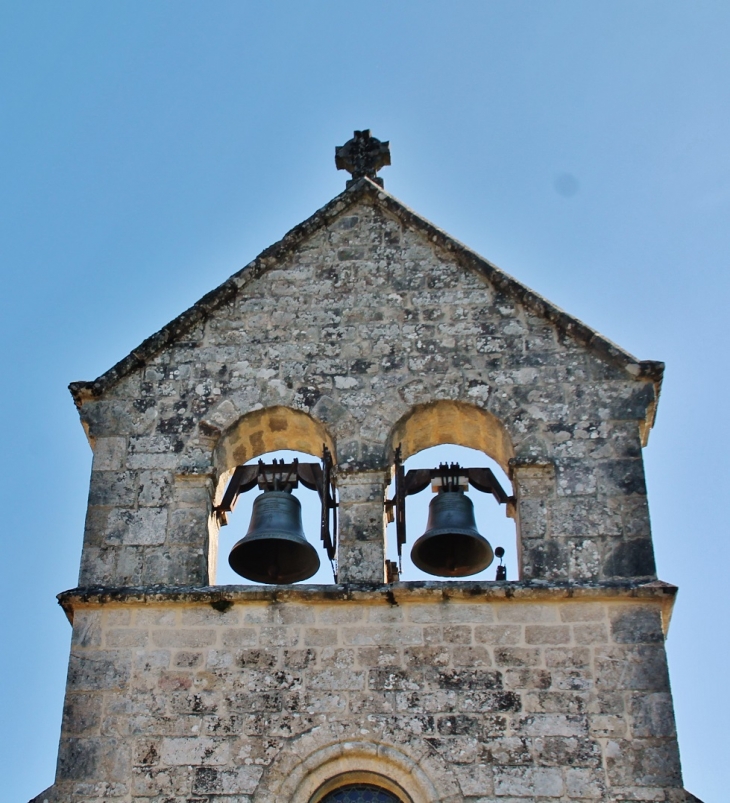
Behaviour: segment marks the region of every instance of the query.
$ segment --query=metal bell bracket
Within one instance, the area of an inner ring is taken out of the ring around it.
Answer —
[[[395,521],[399,564],[402,558],[402,548],[406,541],[405,497],[421,492],[430,485],[437,491],[442,488],[454,491],[472,486],[479,491],[492,494],[499,504],[514,502],[514,497],[508,496],[491,470],[483,467],[463,468],[457,463],[443,463],[434,469],[412,469],[405,473],[402,458],[401,444],[395,451],[394,463],[395,467],[395,495],[393,499],[386,501],[386,511],[389,523]]]
[[[314,463],[300,463],[296,458],[290,463],[285,463],[283,459],[266,465],[261,459],[254,465],[240,465],[236,467],[219,506],[215,509],[221,526],[228,524],[228,513],[232,512],[240,495],[256,487],[265,491],[290,491],[298,487],[299,481],[307,489],[317,491],[322,504],[321,523],[321,539],[330,561],[334,561],[336,554],[337,512],[338,504],[335,499],[335,488],[332,478],[332,456],[327,447],[323,446],[322,464]]]

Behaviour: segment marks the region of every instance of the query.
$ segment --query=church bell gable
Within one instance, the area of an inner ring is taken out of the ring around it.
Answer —
[[[638,360],[420,217],[386,192],[377,171],[390,164],[389,145],[359,130],[336,154],[336,166],[351,173],[346,190],[93,382],[74,382],[70,388],[94,454],[78,587],[58,596],[74,631],[56,781],[34,803],[143,803],[341,803],[352,800],[406,803],[689,801],[682,785],[664,644],[676,588],[656,579],[642,452],[654,420],[664,365]],[[507,578],[498,553],[477,530],[471,492],[484,492],[513,522],[518,563]],[[219,534],[247,492],[257,491],[249,530],[231,552],[231,566],[255,584],[216,585]],[[299,584],[318,562],[291,491],[302,486],[321,500],[321,539],[335,572],[332,584]],[[409,468],[413,456],[444,443],[478,450],[485,464]],[[406,498],[432,490],[428,530],[417,540],[407,526]],[[434,579],[411,581],[388,556],[385,534],[395,538]],[[262,459],[283,449],[313,455],[309,461]],[[486,565],[494,574],[470,581]]]
[[[380,505],[394,455],[393,432],[415,411],[429,405],[452,404],[452,430],[463,416],[484,414],[487,421],[456,441],[462,446],[494,441],[491,456],[513,478],[524,579],[578,580],[654,576],[640,447],[654,416],[662,365],[637,361],[414,214],[365,177],[358,182],[93,383],[74,383],[71,387],[96,452],[83,574],[86,582],[193,584],[212,581],[211,544],[217,525],[213,514],[230,461],[243,463],[259,455],[255,441],[240,442],[239,422],[262,408],[283,408],[312,418],[310,452],[317,453],[325,441],[330,444],[342,487],[356,475],[370,483]],[[358,544],[358,579],[383,581],[383,525],[379,514],[370,535]],[[188,496],[191,482],[209,499],[196,510],[178,510],[175,499]],[[127,485],[139,486],[142,478],[167,490],[168,498],[130,494]],[[193,536],[181,549],[172,536],[182,519]],[[112,478],[108,471],[127,473],[125,483]],[[449,426],[442,427],[441,442],[449,442]],[[597,506],[606,513],[596,529]],[[541,515],[532,515],[538,493]],[[159,561],[168,543],[170,559]]]

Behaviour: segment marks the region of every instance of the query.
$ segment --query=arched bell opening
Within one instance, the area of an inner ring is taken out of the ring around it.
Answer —
[[[319,565],[315,573],[300,580],[283,580],[286,584],[300,582],[315,584],[334,583],[332,562],[321,536],[322,503],[318,492],[299,482],[291,491],[274,488],[273,478],[269,476],[268,491],[256,486],[239,495],[234,509],[227,514],[228,524],[220,529],[216,584],[221,585],[256,585],[273,581],[263,577],[252,579],[238,574],[231,564],[245,567],[245,561],[260,560],[255,551],[262,546],[261,542],[251,544],[251,539],[257,529],[266,531],[262,547],[269,550],[276,541],[266,537],[273,530],[284,547],[291,555],[290,562],[298,563],[304,574],[317,560]],[[258,455],[243,465],[256,468],[260,461],[265,465],[281,464],[291,467],[296,460],[300,464],[321,464],[321,456],[290,450],[278,450]],[[301,543],[290,534],[300,526],[307,543]]]
[[[323,464],[335,458],[334,442],[322,422],[299,410],[278,406],[253,411],[241,417],[222,434],[215,451],[218,480],[214,498],[217,532],[211,539],[209,564],[217,568],[211,582],[220,585],[255,585],[262,582],[281,583],[299,582],[332,583],[334,578],[331,560],[336,529],[334,511],[327,518],[331,542],[323,544]],[[271,546],[281,547],[288,556],[289,569],[266,577],[266,571],[246,571],[246,564],[261,562],[262,541],[265,555],[272,554]],[[229,560],[232,550],[248,535],[264,536],[254,547],[250,539],[235,551],[232,564],[252,577],[244,577],[234,571]],[[257,471],[258,464],[271,467],[276,462],[281,469]],[[302,579],[296,577],[300,562]]]
[[[387,557],[391,578],[395,576],[393,566],[400,566],[399,579],[407,580],[447,578],[477,580],[504,579],[504,572],[496,572],[499,565],[506,567],[506,579],[519,579],[517,535],[514,521],[513,491],[507,472],[514,451],[511,438],[503,422],[479,406],[451,400],[439,400],[415,406],[394,425],[387,445],[396,462],[389,498],[395,502],[391,507],[387,535]],[[431,471],[432,475],[411,476],[409,482],[402,481],[414,470]],[[401,493],[397,492],[397,474],[401,477]],[[451,468],[446,472],[436,471],[443,465]],[[415,563],[411,553],[417,544]],[[459,463],[461,473],[452,464]],[[499,546],[505,551],[500,557]],[[463,469],[478,469],[472,473]],[[456,493],[441,493],[450,489]],[[429,539],[418,540],[428,534]]]
[[[515,521],[506,514],[513,512],[511,503],[500,504],[492,493],[484,493],[461,479],[461,493],[434,493],[441,484],[441,477],[436,477],[421,491],[405,497],[405,526],[406,538],[399,557],[396,520],[389,522],[387,529],[387,560],[400,567],[399,579],[403,581],[420,580],[455,580],[496,581],[498,566],[506,568],[506,580],[518,580],[518,554]],[[512,483],[498,463],[477,449],[447,443],[425,449],[408,458],[403,464],[403,474],[416,470],[433,470],[444,464],[450,466],[457,463],[464,469],[489,469],[508,497],[512,495]],[[446,565],[449,557],[441,558],[437,546],[436,555],[429,554],[429,542],[422,537],[438,532],[440,524],[456,524],[457,531],[468,530],[473,524],[479,536],[486,540],[486,545],[475,535],[463,535],[464,546],[468,551],[467,561],[487,563],[486,567],[480,571],[461,574],[464,569]],[[396,480],[395,475],[388,490],[388,499],[394,499],[396,495]],[[451,509],[444,510],[441,501],[457,503],[456,517]],[[418,563],[437,567],[434,572],[429,572],[419,568]],[[443,570],[437,571],[440,564]],[[500,546],[504,552],[500,555]]]

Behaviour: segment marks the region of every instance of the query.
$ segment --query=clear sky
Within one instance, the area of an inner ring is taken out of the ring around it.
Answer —
[[[1,801],[22,803],[53,780],[70,630],[53,595],[76,584],[91,455],[66,386],[72,380],[94,378],[344,188],[345,175],[334,170],[334,148],[362,127],[391,142],[392,166],[381,171],[390,192],[480,253],[640,358],[666,360],[667,374],[657,420],[645,457],[660,577],[681,586],[668,643],[686,786],[706,802],[725,801],[730,783],[727,726],[730,716],[728,625],[728,369],[730,158],[730,4],[725,0],[576,0],[371,0],[367,3],[125,0],[121,2],[0,0],[0,233],[3,457],[0,694]]]

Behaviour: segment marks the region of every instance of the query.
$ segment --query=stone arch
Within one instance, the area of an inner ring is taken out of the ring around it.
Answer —
[[[345,784],[359,778],[388,778],[392,789],[409,803],[455,803],[462,800],[460,787],[451,767],[439,756],[434,756],[425,744],[418,742],[415,753],[410,749],[412,744],[398,745],[355,738],[349,741],[336,726],[324,725],[302,735],[291,742],[265,771],[252,798],[253,803],[309,803],[324,791],[333,780]]]
[[[216,497],[218,501],[234,468],[262,454],[284,449],[303,452],[321,457],[323,445],[327,446],[336,462],[336,453],[334,440],[323,423],[303,411],[281,406],[275,406],[255,410],[244,415],[238,419],[223,432],[217,444],[214,455],[214,462],[219,478]]]
[[[260,455],[284,449],[312,454],[315,458],[321,457],[323,445],[327,446],[336,461],[335,441],[322,422],[299,410],[282,406],[273,406],[252,411],[242,416],[224,430],[219,438],[213,454],[213,463],[216,479],[212,487],[213,498],[212,507],[219,505],[231,476],[236,466],[243,464]],[[218,562],[218,537],[222,519],[215,515],[210,515],[208,521],[207,546],[207,583],[215,585]]]
[[[388,443],[389,456],[401,444],[403,460],[427,448],[448,443],[478,449],[496,461],[505,472],[509,475],[509,460],[515,455],[512,441],[502,422],[491,413],[477,406],[454,400],[440,400],[433,402],[416,405],[396,423],[391,432]]]
[[[218,471],[225,471],[237,465],[245,463],[258,455],[282,449],[287,449],[315,454],[321,454],[323,443],[335,454],[334,442],[324,424],[303,411],[283,406],[275,406],[255,410],[244,415],[225,430],[216,447],[215,460]]]

